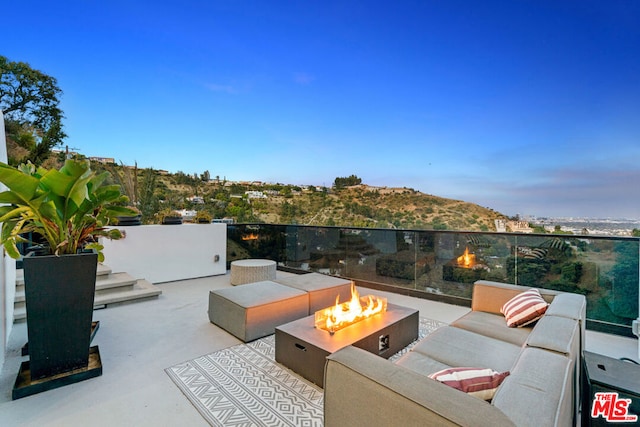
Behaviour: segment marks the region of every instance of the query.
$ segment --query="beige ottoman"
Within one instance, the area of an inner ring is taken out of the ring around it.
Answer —
[[[276,279],[276,262],[271,260],[261,259],[247,259],[243,260],[232,261],[230,268],[230,281],[232,285],[238,285]]]
[[[262,281],[231,288],[227,288],[210,291],[208,315],[211,322],[219,326],[243,341],[248,342],[274,333],[277,326],[308,316],[308,293],[270,281]]]
[[[288,286],[305,291],[309,294],[309,314],[313,314],[317,311],[335,305],[336,298],[339,294],[340,302],[345,302],[351,299],[351,281],[318,273],[310,273],[286,277],[275,280],[275,282]]]

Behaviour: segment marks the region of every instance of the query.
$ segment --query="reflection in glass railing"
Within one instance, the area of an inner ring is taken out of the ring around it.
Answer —
[[[264,258],[276,260],[282,268],[316,272],[344,277],[381,286],[390,291],[410,290],[424,297],[450,298],[459,301],[470,301],[473,283],[477,280],[490,280],[584,294],[587,299],[587,317],[592,328],[630,335],[631,321],[638,318],[640,239],[631,238],[576,235],[494,233],[417,230],[407,230],[256,224],[235,224],[228,227],[227,261],[246,258]]]

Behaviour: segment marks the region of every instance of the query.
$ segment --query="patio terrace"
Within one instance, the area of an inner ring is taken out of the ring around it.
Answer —
[[[4,364],[0,373],[0,426],[77,426],[90,424],[95,426],[208,425],[205,421],[164,371],[168,367],[242,342],[210,322],[207,314],[209,290],[230,287],[230,275],[225,266],[237,253],[239,247],[228,238],[225,225],[208,225],[157,226],[160,242],[152,240],[143,226],[129,229],[127,239],[118,241],[107,256],[107,264],[115,271],[126,271],[134,276],[150,279],[163,293],[156,299],[134,303],[115,305],[94,312],[94,320],[100,320],[100,327],[91,345],[99,345],[104,374],[96,378],[12,401],[11,392],[21,362],[27,358],[20,356],[20,349],[27,340],[26,322],[14,323],[7,339]],[[385,297],[392,303],[418,309],[421,316],[449,323],[466,313],[470,308],[424,298],[440,296],[422,293],[416,298],[416,280],[411,284],[414,297],[397,293],[408,289],[359,289],[362,294],[374,293]],[[638,339],[588,330],[585,349],[612,357],[638,360]],[[279,261],[278,277],[294,274],[288,270],[291,264],[299,264],[300,252],[294,252]],[[6,319],[13,316],[8,304],[13,298],[6,286],[4,297],[7,303],[2,311]],[[138,256],[134,259],[122,256],[125,248],[134,248]],[[182,258],[169,262],[164,258],[167,251]],[[298,233],[293,248],[303,248]],[[359,285],[367,281],[353,274]],[[270,247],[274,254],[278,251],[265,240],[265,247]],[[258,257],[259,254],[244,253],[245,257]],[[249,243],[259,250],[257,239]],[[356,263],[357,268],[368,267],[364,264]],[[358,273],[364,270],[345,271]],[[10,276],[6,270],[2,276]],[[170,248],[165,244],[172,241]]]
[[[20,349],[27,337],[26,323],[15,324],[9,340],[5,364],[0,375],[0,426],[112,426],[129,425],[142,426],[175,425],[204,426],[208,425],[163,370],[168,367],[192,358],[240,343],[238,339],[209,322],[207,314],[208,291],[231,286],[229,272],[222,275],[157,284],[163,294],[156,300],[121,305],[94,311],[94,320],[100,320],[101,326],[92,344],[99,346],[104,369],[102,376],[11,402],[11,390],[21,362]],[[468,308],[386,292],[366,289],[367,292],[385,296],[390,302],[419,309],[421,316],[450,322],[467,312]],[[588,331],[585,349],[618,358],[623,356],[638,360],[638,343],[635,339]],[[279,278],[291,273],[277,271]]]

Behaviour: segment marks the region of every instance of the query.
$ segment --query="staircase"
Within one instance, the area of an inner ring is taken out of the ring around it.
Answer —
[[[125,272],[113,273],[109,267],[102,264],[98,264],[96,276],[96,287],[94,303],[94,309],[98,309],[105,308],[111,305],[140,301],[158,297],[163,292],[148,281],[143,279],[137,280]],[[23,270],[19,268],[16,272],[16,293],[14,303],[14,322],[19,322],[26,321],[26,309],[24,283]]]

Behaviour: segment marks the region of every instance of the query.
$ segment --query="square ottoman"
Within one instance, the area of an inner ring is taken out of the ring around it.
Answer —
[[[211,322],[219,326],[243,341],[248,342],[274,333],[276,326],[308,316],[308,293],[270,281],[262,281],[231,288],[227,288],[210,291],[208,315]]]
[[[317,311],[335,305],[338,294],[341,302],[345,302],[351,299],[351,281],[346,279],[339,278],[318,273],[306,273],[308,274],[295,275],[277,279],[276,282],[290,287],[305,291],[309,294],[309,314],[313,314]]]

